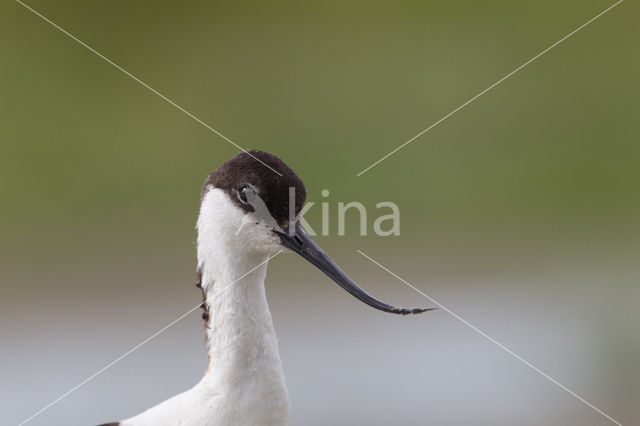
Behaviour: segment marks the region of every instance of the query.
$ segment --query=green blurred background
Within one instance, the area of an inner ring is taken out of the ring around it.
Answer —
[[[432,304],[355,252],[359,248],[625,425],[640,421],[639,328],[640,182],[638,4],[625,2],[361,177],[357,173],[613,3],[599,0],[564,2],[541,1],[355,2],[350,3],[58,1],[31,0],[27,4],[240,145],[269,151],[282,157],[306,181],[309,201],[330,201],[332,234],[316,239],[360,284],[387,301],[408,305]],[[0,326],[0,410],[5,424],[16,424],[199,302],[195,282],[194,226],[203,177],[238,150],[20,5],[8,0],[0,5]],[[267,284],[297,425],[498,425],[605,425],[611,422],[441,310],[416,318],[393,318],[359,305],[299,259],[288,256],[272,261]],[[196,383],[206,366],[200,319],[195,313],[28,424],[92,424],[128,417]],[[375,203],[390,200],[401,208],[401,237],[357,236],[357,222],[349,221],[346,238],[336,236],[337,201],[362,201],[375,217]],[[318,204],[307,219],[317,231],[321,224]]]

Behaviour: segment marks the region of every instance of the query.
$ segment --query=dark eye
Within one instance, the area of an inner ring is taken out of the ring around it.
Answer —
[[[250,189],[248,185],[243,185],[238,191],[238,197],[242,203],[247,204],[248,204],[247,195],[248,191],[250,191]]]

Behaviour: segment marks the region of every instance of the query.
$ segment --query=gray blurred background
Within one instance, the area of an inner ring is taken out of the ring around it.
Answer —
[[[363,251],[626,426],[640,423],[640,321],[638,313],[640,265],[639,129],[640,73],[638,4],[627,1],[364,175],[358,172],[612,4],[608,1],[370,2],[349,3],[60,1],[30,0],[29,5],[244,147],[263,149],[281,156],[306,182],[310,201],[330,201],[332,234],[315,238],[356,281],[380,298],[401,305],[434,305],[354,251]],[[0,4],[0,409],[2,424],[15,425],[201,301],[195,287],[195,221],[203,177],[238,150],[15,2]],[[442,310],[415,317],[387,316],[356,301],[300,258],[282,255],[270,263],[267,288],[292,401],[294,425],[611,425],[610,421]],[[31,421],[30,425],[89,425],[128,417],[198,382],[206,366],[202,322],[197,311]],[[336,236],[337,201],[362,201],[375,217],[375,203],[390,200],[401,208],[401,237],[358,236],[358,223],[352,215],[345,238]],[[313,228],[321,228],[318,204],[307,217]]]

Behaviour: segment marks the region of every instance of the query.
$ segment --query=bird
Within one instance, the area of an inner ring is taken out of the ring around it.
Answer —
[[[296,253],[311,263],[357,299],[378,310],[401,315],[418,314],[435,308],[400,308],[378,300],[360,287],[315,243],[301,225],[300,214],[306,199],[306,188],[298,175],[277,156],[261,150],[240,151],[207,176],[201,191],[197,226],[197,286],[201,291],[205,338],[209,364],[204,376],[195,386],[125,420],[100,426],[286,426],[290,424],[290,404],[271,314],[267,301],[264,282],[270,257],[282,251]]]

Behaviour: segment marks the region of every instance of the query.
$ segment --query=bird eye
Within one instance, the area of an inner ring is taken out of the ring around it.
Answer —
[[[245,185],[238,190],[238,197],[241,202],[245,204],[248,204],[247,193],[250,189],[248,185]]]

